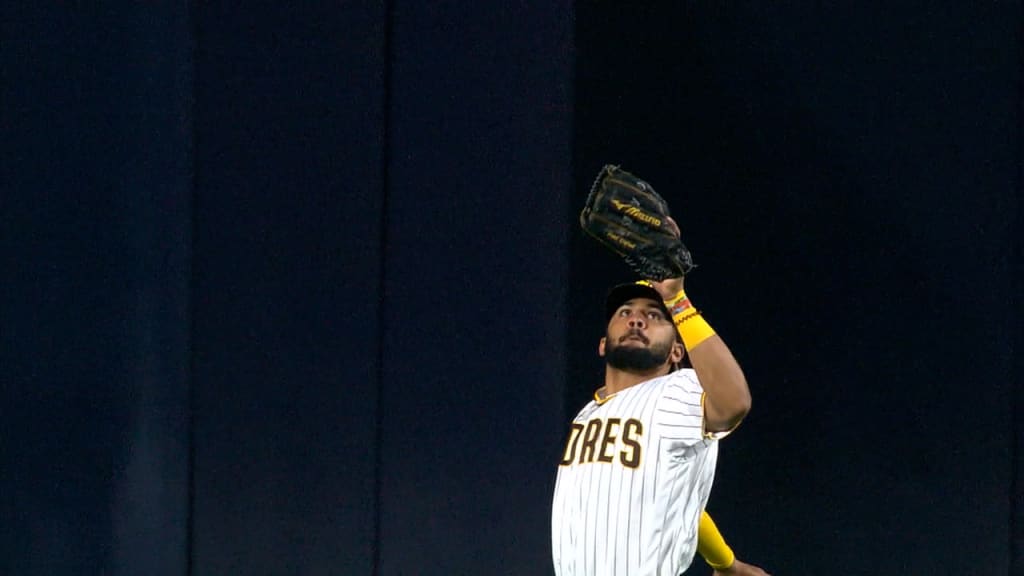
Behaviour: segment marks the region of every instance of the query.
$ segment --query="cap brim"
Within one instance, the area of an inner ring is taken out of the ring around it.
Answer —
[[[610,290],[606,299],[606,323],[610,321],[616,310],[626,302],[639,298],[654,300],[659,306],[665,314],[667,318],[671,318],[671,314],[665,306],[661,295],[652,287],[647,285],[634,283],[616,285]]]

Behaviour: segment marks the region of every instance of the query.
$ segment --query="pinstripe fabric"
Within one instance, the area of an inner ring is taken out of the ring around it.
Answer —
[[[606,399],[588,403],[574,419],[557,476],[552,509],[552,542],[555,573],[560,576],[677,576],[688,567],[696,550],[698,521],[711,489],[717,457],[717,442],[703,434],[702,390],[693,370],[683,370],[633,386]]]

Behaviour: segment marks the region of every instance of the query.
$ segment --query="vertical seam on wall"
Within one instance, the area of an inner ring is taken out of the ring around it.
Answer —
[[[186,308],[188,326],[186,343],[187,363],[186,383],[187,389],[186,423],[187,447],[186,473],[187,477],[185,532],[185,576],[192,576],[194,570],[195,510],[195,447],[196,442],[195,427],[196,396],[195,377],[196,368],[194,347],[196,328],[195,314],[196,288],[195,246],[197,233],[198,182],[197,173],[196,135],[197,85],[198,20],[196,14],[196,2],[187,3],[186,13],[189,42],[187,69],[189,88],[189,98],[186,104],[188,131],[188,168],[190,172],[190,190],[188,253],[186,265],[188,281]]]
[[[383,469],[382,450],[384,426],[384,351],[388,332],[386,310],[388,223],[390,180],[392,92],[393,44],[392,40],[394,11],[394,0],[384,0],[384,8],[382,92],[380,177],[381,197],[379,224],[379,249],[377,298],[377,353],[375,369],[376,390],[374,446],[374,493],[373,497],[374,517],[372,536],[372,575],[379,576],[381,572],[382,500],[382,475]]]
[[[575,402],[577,389],[583,389],[589,381],[583,378],[575,378],[576,367],[573,351],[576,320],[573,309],[573,289],[576,269],[574,244],[578,235],[576,227],[577,187],[579,164],[576,158],[578,146],[578,121],[576,109],[576,97],[578,90],[578,61],[577,28],[578,24],[576,8],[576,3],[572,3],[569,9],[570,13],[568,27],[570,37],[568,41],[570,78],[567,83],[566,105],[570,112],[570,119],[568,125],[568,185],[564,207],[569,225],[565,227],[564,248],[567,252],[565,267],[565,280],[562,307],[566,319],[563,324],[563,336],[564,354],[563,367],[564,373],[561,394],[558,427],[559,434],[556,438],[556,445],[561,445],[565,439],[562,435],[566,433],[568,422],[572,422],[580,406]]]
[[[1018,72],[1016,86],[1017,94],[1016,109],[1017,115],[1014,153],[1016,166],[1014,189],[1011,197],[1016,205],[1015,215],[1011,223],[1009,236],[1012,240],[1010,271],[1013,279],[1010,286],[1013,302],[1013,317],[1017,320],[1011,324],[1017,326],[1011,333],[1011,367],[1012,379],[1010,423],[1011,435],[1011,474],[1009,490],[1009,574],[1021,574],[1024,570],[1024,492],[1024,445],[1024,422],[1018,412],[1024,408],[1024,361],[1020,357],[1019,350],[1022,340],[1021,320],[1024,316],[1024,304],[1020,294],[1024,286],[1020,277],[1024,270],[1021,260],[1024,255],[1024,241],[1019,237],[1024,209],[1021,205],[1024,198],[1024,141],[1024,79],[1020,72],[1020,65],[1024,63],[1024,16],[1018,3],[1017,43],[1018,47]]]

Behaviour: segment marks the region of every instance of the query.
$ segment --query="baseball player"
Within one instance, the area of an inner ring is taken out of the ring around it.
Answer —
[[[552,544],[555,573],[559,576],[677,576],[689,567],[698,549],[718,575],[767,575],[762,569],[737,561],[704,510],[711,490],[718,450],[717,441],[733,431],[750,409],[751,397],[743,372],[723,340],[712,329],[684,292],[683,277],[656,282],[619,285],[611,290],[606,301],[607,330],[597,349],[606,362],[604,384],[573,420],[558,471],[552,509]],[[679,367],[687,354],[692,368]]]

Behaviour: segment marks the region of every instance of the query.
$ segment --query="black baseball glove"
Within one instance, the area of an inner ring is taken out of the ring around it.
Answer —
[[[677,227],[670,222],[668,205],[648,183],[614,165],[605,165],[594,183],[580,217],[581,226],[587,233],[624,258],[627,264],[643,278],[658,281],[685,275],[695,267],[690,252],[681,241]]]

